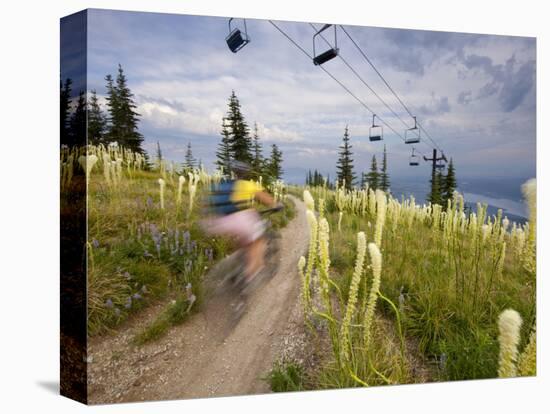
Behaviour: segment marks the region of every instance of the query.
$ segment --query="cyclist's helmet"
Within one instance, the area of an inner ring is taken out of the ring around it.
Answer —
[[[234,174],[239,178],[244,178],[248,176],[251,170],[251,166],[248,163],[241,161],[236,160],[231,162],[231,169]]]

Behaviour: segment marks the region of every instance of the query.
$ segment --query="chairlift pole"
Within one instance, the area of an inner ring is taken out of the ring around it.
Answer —
[[[423,157],[425,161],[431,161],[432,163],[432,175],[434,176],[436,172],[437,167],[436,166],[438,161],[443,161],[441,160],[447,161],[447,160],[444,154],[442,153],[440,157],[437,156],[437,149],[434,148],[432,158],[428,158],[425,156]]]

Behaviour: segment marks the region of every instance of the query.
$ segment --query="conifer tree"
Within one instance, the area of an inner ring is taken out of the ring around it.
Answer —
[[[98,98],[95,90],[91,90],[91,95],[89,104],[88,117],[88,142],[94,145],[97,145],[103,142],[103,139],[106,132],[106,120],[105,116],[100,107]]]
[[[252,146],[253,157],[251,165],[253,176],[257,179],[262,175],[264,162],[262,154],[262,147],[259,136],[258,131],[257,122],[254,125],[254,130]]]
[[[442,205],[441,186],[441,172],[434,169],[432,169],[432,175],[430,181],[430,187],[431,185],[430,193],[428,196],[428,201],[433,204],[437,204]]]
[[[114,81],[111,74],[107,74],[105,78],[106,84],[107,93],[106,98],[106,104],[108,112],[108,116],[106,117],[108,128],[107,132],[105,136],[105,143],[110,143],[116,141],[114,137],[115,131],[113,128],[113,114],[120,112],[119,111],[119,103],[116,89],[114,85]]]
[[[70,116],[70,111],[72,86],[72,81],[70,78],[66,78],[64,85],[60,80],[60,136],[61,144],[68,145],[70,144],[70,139],[69,134],[70,128],[69,124]]]
[[[159,141],[157,141],[156,158],[156,164],[158,168],[159,169],[160,169],[163,161],[163,158],[161,149]]]
[[[276,144],[272,144],[272,148],[271,152],[270,157],[267,163],[268,181],[273,181],[282,178],[282,172],[283,174],[282,165],[282,153]]]
[[[353,186],[356,177],[353,170],[353,162],[351,149],[352,147],[349,142],[350,141],[348,129],[348,126],[346,126],[344,134],[342,143],[340,147],[339,156],[337,164],[337,178],[340,185],[344,182],[347,189],[351,189]]]
[[[384,144],[384,148],[382,166],[379,177],[379,188],[384,191],[386,192],[388,191],[390,187],[390,183],[389,176],[387,172],[387,156],[386,147]]]
[[[373,155],[371,163],[371,168],[368,174],[366,174],[366,181],[371,189],[374,191],[379,188],[379,183],[380,179],[375,155]]]
[[[365,189],[366,186],[368,182],[367,179],[367,174],[364,172],[361,173],[361,178],[360,185],[361,189]]]
[[[71,145],[81,145],[85,144],[86,138],[86,130],[87,104],[86,99],[84,91],[81,91],[78,98],[77,105],[70,119],[70,139]]]
[[[222,130],[221,132],[222,138],[218,146],[216,154],[217,159],[216,164],[225,174],[229,174],[231,167],[232,152],[231,151],[231,140],[230,131],[225,118],[223,118],[222,123]]]
[[[230,139],[232,155],[235,160],[251,163],[253,158],[252,151],[252,145],[248,126],[241,111],[241,105],[234,91],[233,90],[229,100],[227,118],[229,128],[231,133]]]
[[[443,181],[442,189],[443,205],[446,206],[448,200],[453,200],[453,194],[456,189],[457,184],[456,179],[455,172],[455,168],[451,157],[449,164],[447,168],[447,173]]]
[[[193,156],[192,151],[191,144],[192,143],[188,142],[187,148],[185,156],[184,168],[186,172],[192,171],[196,166],[196,160]]]
[[[139,115],[135,110],[137,107],[133,99],[133,95],[127,83],[127,79],[120,64],[119,63],[116,84],[114,84],[111,74],[106,76],[107,86],[107,104],[109,111],[109,119],[110,123],[109,127],[108,138],[109,142],[117,142],[127,148],[135,152],[144,153],[142,147],[143,137],[138,130]]]

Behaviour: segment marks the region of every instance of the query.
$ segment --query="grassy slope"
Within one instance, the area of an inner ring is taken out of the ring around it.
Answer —
[[[496,377],[498,366],[497,317],[506,308],[516,309],[524,319],[521,348],[525,343],[535,319],[535,279],[521,266],[521,259],[513,249],[508,249],[501,277],[495,271],[498,252],[488,247],[475,250],[473,241],[466,235],[449,249],[441,230],[433,230],[427,223],[415,222],[410,229],[402,223],[393,223],[391,217],[387,217],[382,240],[383,263],[381,292],[399,306],[405,335],[417,344],[419,352],[432,362],[437,380],[453,380]],[[331,275],[342,294],[342,303],[346,304],[356,253],[356,236],[358,231],[365,231],[368,241],[373,241],[375,217],[369,214],[362,216],[344,213],[341,224],[341,230],[337,230],[338,216],[335,206],[328,203],[326,216],[331,228],[330,241]],[[377,345],[368,351],[371,360],[376,361],[378,370],[391,380],[401,383],[415,381],[414,372],[409,370],[401,371],[397,368],[399,361],[397,350],[399,339],[388,337],[385,341],[381,321],[396,321],[394,310],[385,302],[378,300],[379,321],[375,325]],[[310,382],[310,387],[346,387],[359,385],[336,367],[334,359]],[[358,370],[370,384],[377,383],[380,377],[367,368]],[[363,352],[358,348],[358,365],[367,364],[360,359]],[[362,285],[359,292],[359,303],[365,291]],[[380,353],[377,347],[385,348],[388,352]],[[338,294],[333,289],[332,293],[335,298]]]
[[[441,379],[452,380],[496,377],[498,366],[497,317],[505,308],[514,308],[525,318],[523,337],[524,343],[535,318],[535,278],[523,269],[520,258],[515,251],[508,249],[502,275],[498,278],[495,273],[495,255],[499,253],[483,247],[477,253],[472,249],[473,242],[466,234],[447,256],[448,246],[443,239],[442,231],[433,231],[425,223],[416,223],[411,229],[401,225],[393,226],[389,218],[385,228],[382,245],[383,263],[383,275],[381,291],[398,304],[400,292],[403,292],[403,318],[407,334],[418,339],[420,351],[430,358],[446,359],[446,363],[441,365]],[[344,214],[342,226],[346,230],[337,236],[351,241],[358,230],[365,230],[372,238],[372,231],[365,224],[366,219]],[[333,243],[333,257],[340,259],[353,249],[341,249],[345,242]],[[333,227],[336,226],[337,214],[333,213],[330,220]],[[371,216],[370,220],[373,224],[376,220]],[[387,306],[381,309],[389,313]],[[464,295],[460,288],[464,284]],[[350,283],[344,280],[343,285]]]
[[[137,338],[138,344],[156,338],[170,326],[184,320],[189,313],[198,309],[203,298],[202,283],[203,277],[214,262],[224,257],[232,248],[230,241],[206,236],[198,223],[201,213],[201,198],[205,192],[199,185],[191,214],[189,214],[189,195],[185,184],[180,206],[176,204],[177,181],[167,178],[164,198],[165,206],[164,211],[160,207],[159,176],[158,172],[136,172],[130,177],[126,175],[116,187],[108,186],[101,175],[93,175],[90,182],[89,205],[89,225],[88,326],[90,335],[106,332],[115,327],[128,317],[154,301],[172,299],[171,303],[153,324]],[[274,220],[281,226],[293,216],[293,209],[289,208],[283,213],[278,213]]]

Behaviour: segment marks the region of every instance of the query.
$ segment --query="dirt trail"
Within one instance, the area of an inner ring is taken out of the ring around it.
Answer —
[[[269,391],[268,383],[261,378],[268,372],[291,330],[299,325],[299,298],[300,282],[296,267],[299,257],[306,252],[309,232],[303,203],[292,196],[296,209],[296,216],[281,232],[281,261],[277,274],[250,298],[247,311],[236,326],[228,332],[226,320],[223,316],[227,311],[227,304],[219,300],[207,301],[200,312],[181,325],[173,328],[161,339],[151,344],[136,348],[129,343],[134,334],[154,318],[162,308],[162,304],[154,306],[132,320],[115,335],[93,338],[89,344],[89,403],[104,403],[265,393]]]

